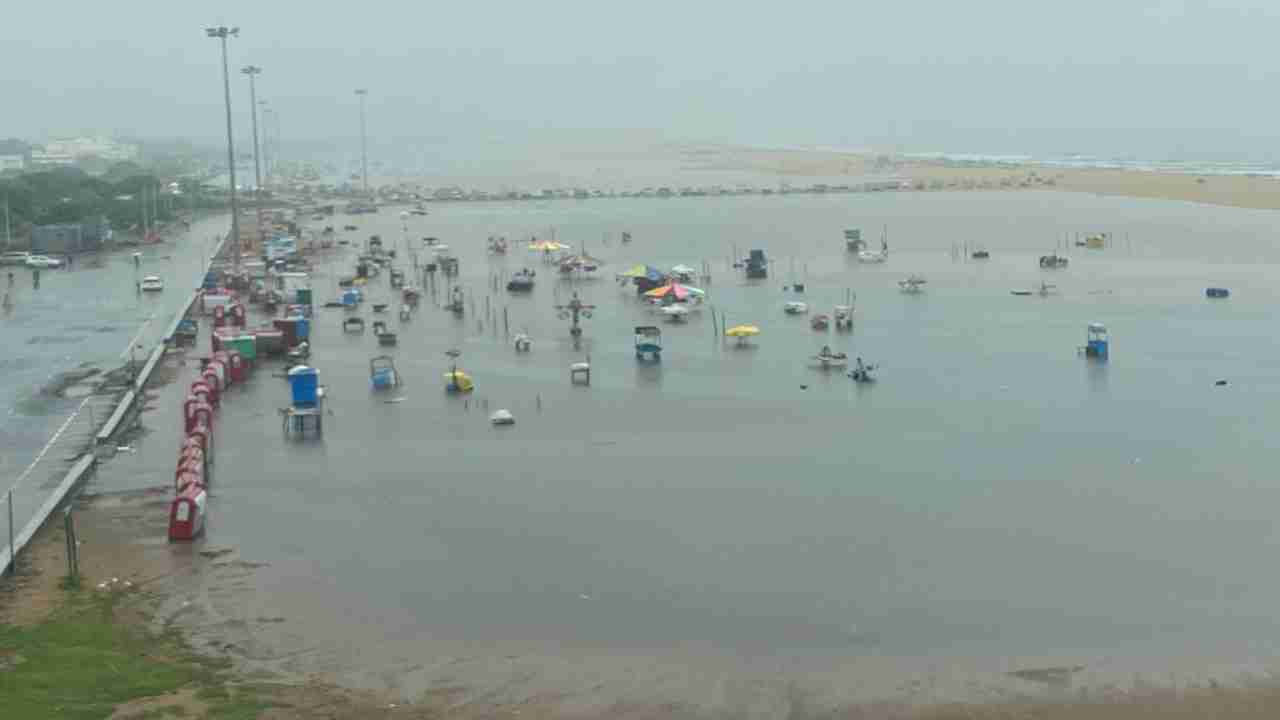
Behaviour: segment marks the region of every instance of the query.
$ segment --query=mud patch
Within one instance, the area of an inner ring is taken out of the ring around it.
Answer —
[[[85,384],[84,381],[101,373],[100,369],[90,366],[83,366],[59,373],[54,376],[39,390],[39,394],[48,397],[64,397],[67,390],[74,386]]]

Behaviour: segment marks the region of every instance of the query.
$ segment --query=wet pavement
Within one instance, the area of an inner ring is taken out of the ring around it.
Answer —
[[[225,232],[226,217],[198,221],[193,227],[161,244],[74,257],[68,269],[40,271],[38,289],[31,269],[5,267],[0,274],[0,292],[7,286],[11,303],[0,315],[0,339],[6,351],[0,359],[0,449],[0,494],[12,489],[15,526],[22,528],[64,474],[70,460],[88,448],[93,435],[114,409],[129,374],[126,369],[121,378],[108,378],[106,374],[132,364],[140,367],[199,282],[218,233]],[[140,293],[136,284],[144,275],[160,275],[167,285],[163,293]],[[13,271],[14,283],[9,287],[7,271]],[[131,254],[135,251],[141,254],[136,264]]]

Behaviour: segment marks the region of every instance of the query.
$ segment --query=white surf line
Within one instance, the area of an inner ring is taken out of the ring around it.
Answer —
[[[9,492],[16,490],[48,453],[87,404],[95,396],[91,394],[83,399],[81,403],[63,423],[29,465],[18,477],[10,488]]]

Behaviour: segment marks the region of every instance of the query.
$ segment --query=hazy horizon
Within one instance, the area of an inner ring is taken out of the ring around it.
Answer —
[[[208,24],[239,25],[242,34],[229,42],[236,137],[249,135],[247,82],[237,69],[248,64],[263,66],[258,95],[277,109],[286,144],[330,143],[347,152],[359,134],[355,87],[369,88],[369,131],[374,152],[394,155],[398,147],[416,143],[462,154],[494,142],[509,146],[538,142],[542,132],[634,132],[668,141],[764,146],[824,146],[1004,154],[1080,154],[1154,158],[1280,158],[1280,132],[1270,122],[1277,105],[1264,81],[1280,64],[1267,50],[1280,21],[1280,7],[1251,1],[1226,11],[1202,2],[1166,0],[1132,8],[1091,0],[1058,7],[999,0],[973,3],[859,7],[822,3],[763,11],[720,3],[607,7],[584,3],[430,8],[406,3],[335,18],[298,3],[262,4],[231,0],[205,12],[158,2],[126,13],[107,5],[79,6],[69,32],[65,7],[23,3],[0,36],[0,62],[28,73],[0,78],[6,110],[0,118],[0,135],[33,139],[94,130],[135,137],[184,137],[215,144],[225,135],[218,42],[203,36]]]

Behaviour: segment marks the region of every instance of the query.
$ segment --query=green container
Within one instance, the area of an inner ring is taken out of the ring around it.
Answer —
[[[242,335],[225,340],[224,345],[228,351],[237,351],[241,356],[247,360],[252,361],[256,360],[257,351],[256,344],[256,337],[252,335]]]
[[[296,304],[310,306],[312,303],[312,290],[309,288],[300,288],[296,290]]]

